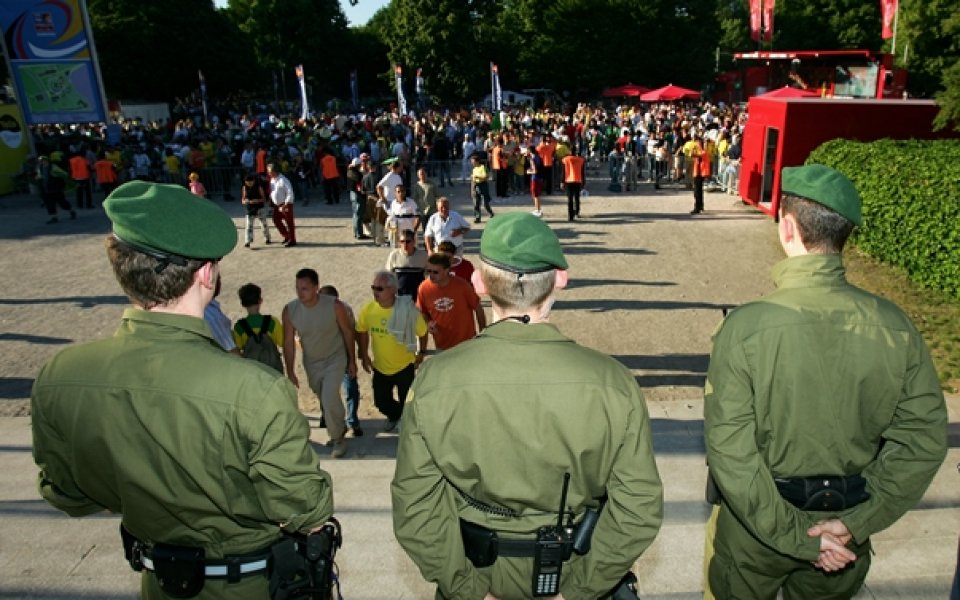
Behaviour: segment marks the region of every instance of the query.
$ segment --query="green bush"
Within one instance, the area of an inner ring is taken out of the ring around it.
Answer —
[[[852,242],[863,251],[881,261],[904,269],[911,279],[923,287],[941,290],[960,300],[960,140],[915,141],[883,140],[867,143],[839,139],[823,144],[811,153],[806,162],[825,164],[845,173],[855,184],[863,200],[863,225],[855,230]]]

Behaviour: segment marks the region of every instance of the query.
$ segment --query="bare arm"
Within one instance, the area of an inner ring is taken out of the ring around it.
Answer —
[[[359,353],[363,370],[368,373],[372,373],[372,364],[368,353],[369,347],[369,334],[366,332],[360,332],[358,331],[356,335],[356,340],[359,347]]]
[[[337,300],[334,305],[337,322],[343,338],[344,346],[348,362],[347,371],[350,377],[356,377],[357,373],[357,368],[355,354],[356,343],[355,336],[354,327],[348,311],[341,301]]]
[[[284,334],[283,351],[283,355],[286,374],[295,387],[299,387],[299,383],[295,373],[296,346],[295,337],[295,329],[290,319],[288,308],[284,307],[282,314],[282,322]]]
[[[484,310],[482,305],[478,303],[475,309],[475,313],[476,317],[478,332],[485,329],[487,324]]]

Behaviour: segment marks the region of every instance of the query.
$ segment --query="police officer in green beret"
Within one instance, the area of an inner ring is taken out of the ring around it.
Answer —
[[[268,599],[267,556],[283,531],[307,530],[323,525],[334,511],[330,476],[320,469],[308,439],[309,426],[297,407],[296,392],[289,380],[273,370],[222,351],[203,320],[203,308],[212,299],[219,272],[219,260],[234,248],[238,236],[232,219],[214,203],[199,201],[183,187],[134,181],[118,187],[103,203],[114,229],[106,240],[107,255],[119,283],[134,306],[125,310],[114,337],[70,347],[56,355],[39,373],[31,395],[34,458],[39,467],[39,492],[48,503],[74,517],[108,511],[122,515],[124,546],[132,565],[143,569],[141,591],[143,598]]]
[[[717,598],[774,599],[782,588],[784,598],[851,598],[862,585],[870,564],[870,536],[890,526],[919,501],[946,455],[947,413],[938,378],[922,338],[907,316],[894,304],[847,283],[840,253],[852,229],[861,223],[861,200],[851,180],[832,168],[814,164],[783,169],[778,234],[787,257],[772,269],[777,291],[732,311],[717,331],[705,389],[706,448],[710,471],[722,495],[709,574],[710,589]]]
[[[558,290],[566,285],[568,265],[555,234],[543,221],[524,211],[493,217],[480,242],[480,266],[473,278],[477,293],[489,295],[495,322],[475,338],[425,362],[418,373],[404,412],[392,492],[394,528],[397,539],[427,579],[437,584],[437,598],[530,598],[535,592],[534,574],[558,576],[558,591],[541,595],[572,599],[596,599],[612,591],[655,537],[662,521],[662,486],[652,452],[650,422],[643,395],[631,373],[613,358],[576,344],[547,321]],[[536,549],[542,528],[563,544],[564,535],[554,536],[562,501],[562,529],[590,541],[571,552],[565,545],[559,553],[559,572]],[[566,498],[561,495],[568,475]]]

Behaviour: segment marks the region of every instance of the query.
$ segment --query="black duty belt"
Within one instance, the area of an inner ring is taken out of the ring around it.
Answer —
[[[234,556],[227,556],[220,559],[204,559],[204,576],[209,579],[224,579],[235,581],[246,575],[256,574],[267,570],[268,564],[269,552],[260,555]],[[155,570],[151,550],[144,550],[141,555],[141,563],[144,569],[151,571]]]
[[[790,479],[784,478],[775,478],[774,482],[781,496],[788,502],[802,510],[831,512],[842,511],[862,503],[869,499],[870,495],[866,488],[866,480],[859,474],[845,476],[837,476],[829,475]]]
[[[405,214],[401,215],[395,215],[395,218],[400,219],[407,219],[414,218],[419,215],[413,214]]]

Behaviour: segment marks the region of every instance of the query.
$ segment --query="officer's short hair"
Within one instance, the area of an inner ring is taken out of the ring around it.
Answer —
[[[805,247],[809,252],[819,254],[833,254],[842,252],[844,246],[854,227],[854,223],[837,212],[817,202],[789,194],[783,194],[781,198],[780,209],[784,215],[790,214],[794,216],[797,222],[800,235]]]
[[[483,261],[479,262],[479,271],[488,294],[494,304],[501,308],[507,309],[524,310],[541,306],[548,299],[555,287],[556,270],[552,269],[536,273],[519,274],[494,267]]]
[[[145,309],[150,309],[167,304],[185,295],[193,282],[195,273],[208,261],[187,259],[185,266],[166,262],[161,269],[161,260],[141,252],[122,242],[111,234],[106,237],[105,244],[108,257],[120,286],[134,304]]]

